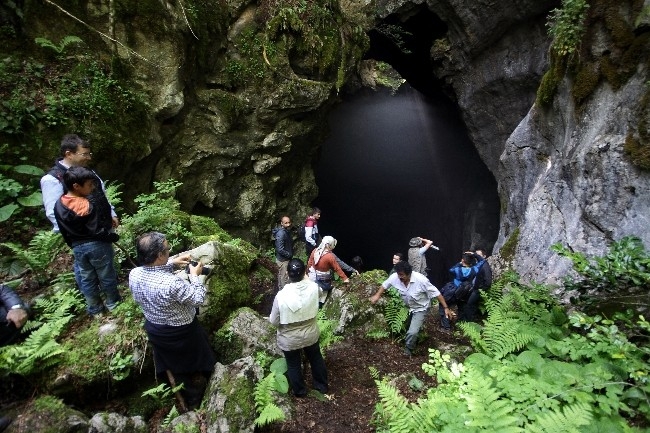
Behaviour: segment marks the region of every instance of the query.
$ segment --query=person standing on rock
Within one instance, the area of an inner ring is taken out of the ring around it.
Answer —
[[[417,272],[413,271],[411,265],[405,261],[401,261],[395,264],[395,273],[391,274],[381,285],[377,292],[370,298],[370,302],[374,304],[379,301],[384,291],[392,286],[396,288],[399,293],[401,298],[409,309],[409,318],[407,322],[408,329],[406,334],[404,354],[411,357],[416,346],[419,331],[423,324],[430,306],[430,299],[437,298],[447,318],[451,318],[453,315],[440,291],[423,275]]]
[[[149,232],[138,237],[136,241],[137,260],[142,265],[133,269],[129,275],[129,285],[134,299],[142,308],[145,318],[144,328],[154,349],[154,359],[156,375],[166,375],[170,382],[183,383],[184,387],[182,391],[187,407],[191,410],[200,405],[207,382],[214,368],[216,360],[207,334],[197,320],[198,309],[205,301],[207,289],[200,279],[203,267],[199,261],[196,265],[191,264],[189,254],[170,259],[170,246],[164,234],[157,232]],[[172,273],[174,266],[184,267],[188,266],[188,281]]]
[[[431,247],[435,248],[432,241],[421,237],[414,237],[409,242],[408,261],[414,272],[417,272],[427,277],[427,263],[425,255],[426,251]]]
[[[277,345],[283,351],[288,367],[287,373],[289,384],[294,395],[299,398],[307,395],[307,388],[304,380],[301,361],[303,351],[309,362],[311,369],[313,388],[325,395],[328,391],[328,374],[319,344],[320,332],[316,318],[319,310],[319,301],[322,291],[317,284],[306,278],[304,263],[299,259],[293,258],[288,265],[288,273],[291,283],[284,286],[276,295],[269,318],[270,323],[277,327]]]
[[[304,223],[305,233],[305,239],[304,237],[306,252],[306,256],[309,257],[312,251],[319,245],[320,241],[320,236],[318,228],[318,221],[321,215],[321,211],[318,207],[314,207],[311,214],[306,219]]]
[[[277,278],[278,290],[282,289],[287,284],[290,282],[287,272],[287,266],[293,255],[293,240],[290,232],[291,220],[288,216],[283,216],[280,221],[280,225],[272,230],[275,241],[275,249],[276,263],[278,266],[278,273]]]

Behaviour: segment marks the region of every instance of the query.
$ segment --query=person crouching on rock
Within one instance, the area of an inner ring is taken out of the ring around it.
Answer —
[[[290,259],[287,269],[291,283],[287,284],[277,294],[274,300],[269,320],[273,325],[278,327],[277,334],[277,345],[284,353],[288,369],[287,374],[289,383],[294,395],[299,398],[307,395],[307,390],[303,376],[301,357],[303,350],[311,366],[313,388],[324,394],[328,392],[328,375],[319,344],[320,331],[316,319],[319,309],[319,298],[322,292],[318,285],[305,277],[305,266],[301,259]]]

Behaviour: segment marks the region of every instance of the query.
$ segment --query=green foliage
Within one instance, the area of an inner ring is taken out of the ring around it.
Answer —
[[[30,242],[28,248],[18,244],[9,242],[0,244],[11,252],[11,255],[3,255],[0,261],[1,271],[10,278],[16,277],[27,270],[31,270],[37,280],[43,282],[49,280],[52,271],[49,266],[58,254],[63,251],[66,247],[60,234],[49,231],[39,231]]]
[[[650,256],[639,238],[628,236],[612,244],[608,253],[601,257],[588,257],[584,253],[576,252],[571,249],[560,244],[553,245],[551,249],[561,256],[569,259],[573,262],[573,267],[580,277],[576,279],[569,277],[565,280],[565,288],[580,291],[580,300],[590,304],[598,301],[590,296],[593,292],[615,294],[633,288],[641,288],[646,292],[650,287]]]
[[[494,283],[488,292],[484,294],[484,301],[488,317],[482,326],[469,322],[462,322],[458,324],[459,328],[465,332],[476,349],[493,357],[499,359],[510,353],[517,352],[533,341],[540,337],[540,332],[546,330],[546,324],[562,323],[563,319],[556,301],[549,295],[548,288],[539,285],[527,286],[519,284],[517,276],[513,274],[508,274],[502,279]]]
[[[276,422],[282,422],[285,418],[285,413],[275,404],[273,392],[284,394],[288,393],[289,386],[285,374],[287,370],[286,360],[283,358],[278,358],[271,364],[269,374],[255,385],[254,396],[255,405],[258,416],[254,421],[256,426],[261,427]]]
[[[74,317],[75,313],[83,308],[84,302],[79,293],[75,288],[54,293],[51,297],[38,299],[33,306],[35,320],[28,321],[23,331],[31,331],[28,337],[20,344],[7,346],[0,348],[0,373],[5,374],[12,373],[26,376],[42,372],[60,363],[65,350],[56,340],[67,327],[69,323]]]
[[[384,307],[384,315],[388,324],[390,332],[394,335],[401,335],[405,330],[405,325],[409,314],[409,310],[405,305],[400,296],[398,291],[391,286],[386,292]]]
[[[154,400],[159,407],[163,407],[169,405],[173,402],[175,393],[180,391],[183,387],[183,383],[171,388],[166,383],[162,383],[157,386],[144,391],[141,396],[144,397],[148,397]]]
[[[124,355],[120,350],[111,357],[109,364],[109,370],[111,375],[114,380],[118,381],[126,379],[129,375],[134,362],[133,355],[131,354]]]
[[[154,182],[155,191],[149,194],[140,194],[133,201],[139,206],[135,214],[122,217],[121,224],[117,231],[121,238],[120,245],[127,250],[131,257],[135,257],[135,239],[140,235],[150,231],[157,231],[165,234],[173,251],[181,251],[190,247],[192,235],[190,229],[190,215],[180,210],[180,204],[175,198],[176,189],[183,184],[172,179],[162,182]]]
[[[612,320],[578,314],[570,315],[569,320],[544,287],[539,285],[523,286],[514,275],[508,275],[506,279],[496,282],[487,297],[488,319],[482,328],[479,324],[458,324],[467,333],[478,352],[470,355],[462,363],[452,360],[450,356],[430,348],[429,363],[423,365],[424,372],[435,377],[438,386],[427,391],[426,397],[410,404],[396,389],[385,381],[377,381],[381,402],[374,413],[379,432],[413,432],[426,431],[589,432],[593,431],[624,432],[641,431],[631,426],[647,424],[650,403],[649,394],[650,351],[648,344],[650,325],[642,316],[634,320],[630,314],[619,314]],[[510,334],[497,327],[497,321],[513,328],[515,332]]]
[[[552,44],[552,49],[561,56],[570,55],[576,50],[581,41],[585,31],[584,23],[589,5],[586,0],[562,0],[562,9],[552,9],[547,25],[550,35],[554,38]]]
[[[67,47],[74,44],[78,44],[83,42],[78,36],[69,35],[62,38],[58,45],[46,38],[42,38],[38,37],[34,39],[35,43],[44,48],[52,49],[57,55],[63,55]]]
[[[6,165],[0,165],[0,222],[6,221],[24,207],[40,207],[42,204],[42,197],[41,192],[37,189],[38,179],[45,173],[40,168],[30,165],[21,164],[16,166]]]
[[[338,324],[337,321],[333,320],[327,319],[323,310],[320,310],[317,317],[317,323],[320,331],[320,335],[319,342],[321,351],[324,355],[328,347],[333,344],[343,339],[342,335],[335,335],[334,332]]]
[[[602,257],[587,257],[584,253],[576,252],[571,249],[560,244],[553,245],[551,249],[563,257],[570,259],[573,263],[573,268],[582,278],[577,281],[569,279],[566,284],[567,288],[582,290],[617,291],[623,288],[638,287],[650,289],[650,254],[646,251],[641,239],[633,236],[626,236],[619,241],[612,243],[608,253]]]
[[[37,39],[41,44],[61,53],[53,61],[15,55],[9,56],[0,61],[0,94],[4,95],[0,107],[0,133],[15,143],[20,140],[24,143],[21,152],[27,154],[41,143],[50,141],[68,131],[77,131],[86,138],[91,140],[96,154],[120,154],[126,157],[140,154],[145,149],[147,132],[145,125],[148,120],[148,100],[146,95],[117,78],[113,73],[110,65],[101,60],[94,54],[83,54],[67,57],[61,55],[76,39],[67,36],[57,45],[43,38]],[[56,147],[37,154],[37,158],[48,159],[54,155]]]

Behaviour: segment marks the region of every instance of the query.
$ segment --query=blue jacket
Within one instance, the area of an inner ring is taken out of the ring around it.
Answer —
[[[457,287],[463,282],[468,280],[472,281],[477,275],[485,260],[481,260],[471,267],[467,267],[463,266],[460,262],[455,265],[451,268],[449,270],[455,286]]]

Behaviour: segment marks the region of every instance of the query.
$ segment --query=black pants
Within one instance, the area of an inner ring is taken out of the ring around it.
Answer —
[[[479,313],[480,291],[475,288],[471,292],[467,301],[458,303],[459,315],[459,321],[475,321],[478,319]]]
[[[303,348],[290,351],[284,351],[284,353],[288,368],[287,373],[289,383],[294,395],[301,397],[307,395],[307,390],[303,375],[301,356],[303,350],[310,364],[314,389],[324,393],[328,393],[328,376],[324,360],[322,356],[318,341],[314,344]]]

